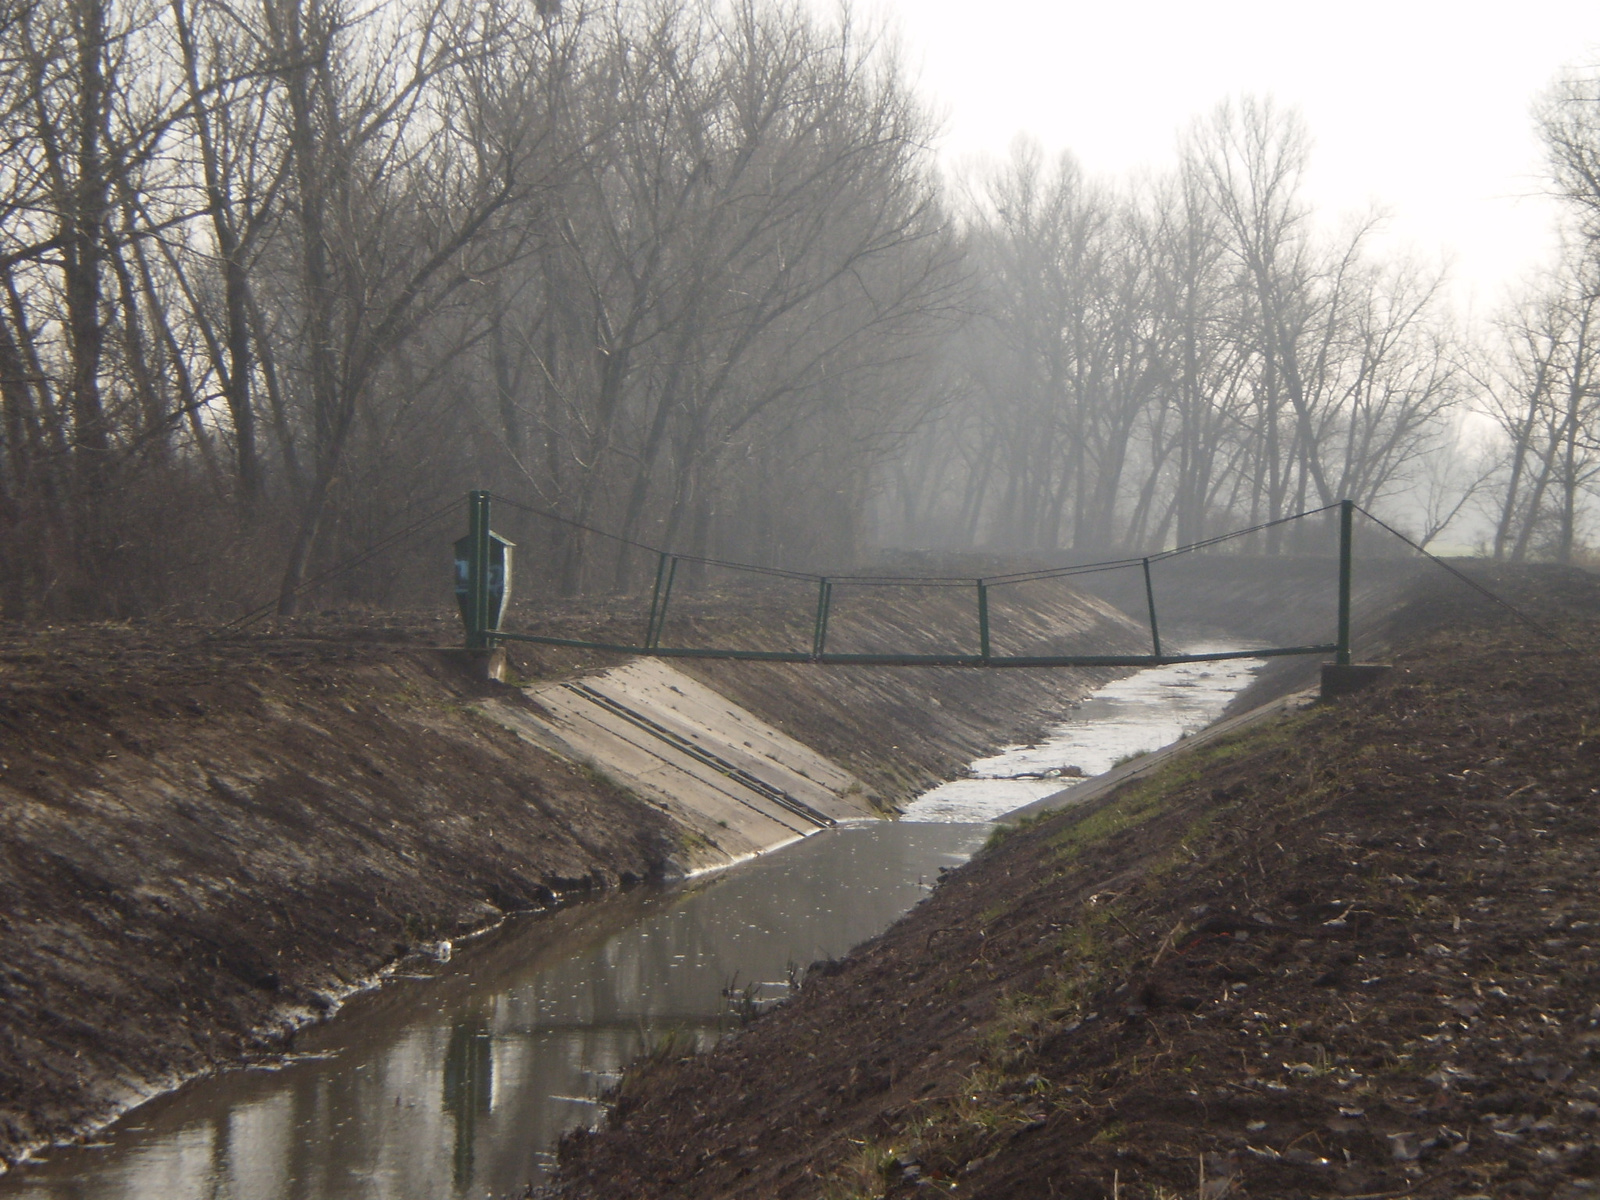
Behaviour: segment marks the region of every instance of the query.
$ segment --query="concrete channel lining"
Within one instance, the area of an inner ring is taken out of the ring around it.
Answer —
[[[704,869],[768,851],[843,821],[876,818],[859,781],[831,761],[702,684],[659,660],[641,659],[595,675],[526,689],[540,711],[493,702],[495,718],[531,741],[568,758],[591,765],[663,811],[693,833],[690,869]]]

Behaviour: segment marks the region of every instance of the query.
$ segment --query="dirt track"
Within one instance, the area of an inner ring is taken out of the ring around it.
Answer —
[[[1018,831],[953,875],[896,927],[843,962],[816,969],[798,998],[705,1056],[680,1058],[669,1045],[623,1081],[609,1133],[571,1137],[563,1149],[563,1194],[570,1197],[900,1197],[944,1191],[979,1197],[1466,1197],[1600,1196],[1600,838],[1600,590],[1590,576],[1546,572],[1523,578],[1519,599],[1556,624],[1577,650],[1553,648],[1484,606],[1440,595],[1392,614],[1397,671],[1383,687],[1210,747],[1104,799]]]

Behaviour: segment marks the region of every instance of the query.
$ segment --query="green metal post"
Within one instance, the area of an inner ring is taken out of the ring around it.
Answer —
[[[826,640],[829,611],[831,604],[831,582],[824,578],[819,581],[818,605],[814,627],[813,647],[812,651],[813,657],[819,657],[824,653]]]
[[[1336,664],[1348,666],[1351,662],[1350,635],[1352,559],[1353,501],[1347,499],[1340,501],[1340,525],[1338,619]]]
[[[469,519],[470,557],[468,563],[468,621],[467,644],[469,649],[488,649],[490,598],[489,588],[490,558],[490,495],[487,491],[475,490],[469,493]]]
[[[668,555],[669,561],[665,582],[661,592],[659,609],[656,614],[653,639],[647,643],[647,648],[653,649],[659,646],[666,619],[668,606],[678,564],[677,557]]]
[[[1143,570],[1154,656],[1159,659],[1162,654],[1153,589],[1149,558],[1145,557],[1143,561]]]
[[[644,644],[647,647],[652,645],[654,640],[658,610],[669,558],[669,554],[664,551],[659,553]]]
[[[980,656],[987,660],[991,655],[987,586],[983,579],[977,580],[978,611],[980,638]]]

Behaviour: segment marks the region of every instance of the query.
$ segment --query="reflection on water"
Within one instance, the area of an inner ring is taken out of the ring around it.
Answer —
[[[452,1116],[454,1124],[454,1147],[452,1163],[452,1179],[459,1192],[472,1183],[477,1117],[490,1115],[493,1108],[493,1042],[487,1019],[479,1012],[453,1026],[444,1061],[442,1087],[442,1107]]]
[[[1075,780],[1100,774],[1124,758],[1167,745],[1216,721],[1234,695],[1250,682],[1265,660],[1247,659],[1149,668],[1113,682],[1085,699],[1067,723],[1054,727],[1040,743],[1010,747],[995,756],[971,763],[972,778],[949,782],[924,794],[905,809],[904,820],[923,822],[984,822],[1073,786]],[[1188,653],[1218,652],[1230,647],[1206,644],[1189,648]]]
[[[756,998],[782,995],[791,968],[836,955],[879,932],[924,894],[941,867],[965,861],[986,836],[984,826],[870,823],[842,828],[675,890],[644,890],[511,925],[453,961],[429,984],[390,986],[352,1003],[336,1021],[300,1038],[301,1058],[276,1071],[243,1071],[208,1080],[140,1109],[107,1137],[108,1147],[56,1150],[49,1160],[0,1181],[0,1199],[13,1200],[323,1200],[504,1195],[539,1177],[560,1131],[600,1121],[599,1093],[646,1043],[672,1033],[706,1046],[728,1027],[728,986],[764,985]]]

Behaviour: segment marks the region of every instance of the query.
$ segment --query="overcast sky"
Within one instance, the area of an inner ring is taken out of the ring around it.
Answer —
[[[1541,196],[1541,152],[1529,118],[1533,101],[1562,67],[1600,61],[1600,3],[1553,0],[1478,5],[1364,0],[1315,4],[1239,0],[1063,3],[1040,0],[864,0],[897,24],[908,65],[946,118],[940,150],[951,163],[985,152],[1001,156],[1015,135],[1026,131],[1050,150],[1070,148],[1091,171],[1115,172],[1170,164],[1176,132],[1225,96],[1252,91],[1301,108],[1315,141],[1310,186],[1318,207],[1337,212],[1382,204],[1391,213],[1390,236],[1431,255],[1450,255],[1460,295],[1481,309],[1549,252],[1550,202]]]

